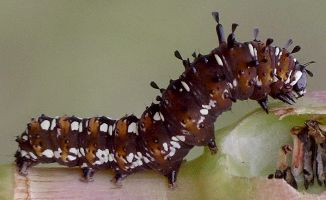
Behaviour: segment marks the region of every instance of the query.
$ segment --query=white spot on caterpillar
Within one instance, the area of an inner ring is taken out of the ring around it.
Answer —
[[[144,163],[140,160],[138,160],[136,161],[138,166],[144,165],[142,164]]]
[[[228,82],[227,84],[232,90],[233,86],[232,84]]]
[[[109,160],[109,157],[110,153],[109,149],[105,149],[104,151],[105,155],[105,162],[106,164]]]
[[[42,155],[46,156],[48,158],[52,158],[54,155],[53,151],[49,149],[46,149],[46,150],[42,152]]]
[[[59,128],[57,128],[57,136],[58,138],[61,134],[61,129]]]
[[[77,121],[73,121],[71,124],[71,131],[77,131],[79,128],[79,123]]]
[[[256,58],[258,57],[257,54],[257,50],[258,49],[254,48],[254,54]]]
[[[85,126],[88,127],[89,121],[90,120],[86,120]]]
[[[209,110],[210,109],[212,108],[208,105],[202,105],[202,107]]]
[[[98,160],[94,162],[95,165],[99,165],[104,164],[99,160]]]
[[[236,81],[238,80],[234,79],[232,84],[233,84],[234,87],[236,87],[238,82]]]
[[[216,106],[216,101],[214,100],[210,100],[209,105],[209,106],[213,107],[212,108]]]
[[[20,155],[21,153],[21,157],[25,157],[27,154],[28,153],[24,150],[21,150]]]
[[[41,128],[44,130],[48,130],[50,126],[50,122],[48,120],[44,120],[41,124]]]
[[[257,86],[262,86],[262,81],[259,79],[257,79],[256,82]]]
[[[149,163],[150,162],[148,158],[144,156],[143,159],[145,163]]]
[[[112,136],[113,129],[111,125],[109,127],[109,135]]]
[[[158,112],[156,112],[153,117],[154,120],[157,121],[161,120],[160,116]]]
[[[279,56],[278,55],[280,51],[281,50],[277,47],[276,46],[275,52],[275,56]]]
[[[295,79],[289,84],[292,86],[294,86],[298,81],[301,77],[302,76],[302,72],[301,71],[297,71],[294,73],[294,77]]]
[[[62,148],[58,148],[56,152],[55,150],[54,153],[55,158],[57,158],[57,159],[61,157],[62,150],[60,149]]]
[[[181,148],[180,144],[178,142],[172,141],[170,143],[174,148],[179,149]]]
[[[172,157],[174,154],[175,156],[176,150],[174,147],[170,147],[170,153],[167,155],[170,157]]]
[[[142,156],[141,152],[137,152],[137,156],[140,158],[142,158]]]
[[[254,56],[255,58],[254,49],[251,43],[249,43],[248,46],[250,53],[253,58]]]
[[[68,155],[67,157],[69,161],[73,161],[76,160],[76,156]]]
[[[159,114],[162,121],[164,121],[164,117],[162,113],[160,111]]]
[[[85,153],[84,148],[79,148],[79,151],[82,156],[85,156]]]
[[[288,84],[289,83],[291,78],[292,71],[292,69],[289,73],[288,77],[286,81],[283,83]]]
[[[174,137],[178,138],[177,139],[183,142],[185,141],[185,137],[186,136],[178,135]]]
[[[194,74],[198,72],[197,71],[195,67],[192,67],[192,70]]]
[[[28,136],[27,135],[23,135],[22,138],[23,141],[27,141],[28,140]]]
[[[183,81],[181,81],[181,83],[187,92],[191,91],[190,90],[189,86],[187,85],[188,84]]]
[[[35,161],[37,158],[37,157],[33,152],[29,152],[29,154]]]
[[[109,155],[108,159],[111,163],[114,159],[114,155],[110,153],[109,153],[108,157]]]
[[[278,80],[277,76],[276,78],[277,73],[277,69],[275,67],[273,70],[273,82],[279,81]]]
[[[81,166],[81,168],[85,168],[89,166],[85,163],[84,162]]]
[[[102,125],[101,123],[100,130],[102,132],[107,132],[108,128],[108,124],[104,123]]]
[[[79,123],[79,132],[81,133],[83,130],[83,123],[81,123],[83,122]]]
[[[205,118],[206,117],[201,116],[197,123],[197,129],[200,129],[199,125],[203,122],[204,122]]]
[[[208,110],[206,109],[201,109],[200,112],[202,115],[207,115],[208,114]]]
[[[109,152],[108,150],[104,150],[98,149],[96,153],[96,155],[99,160],[94,163],[98,162],[100,164],[107,163],[109,159]]]
[[[296,58],[293,58],[293,61],[296,62],[297,61]]]
[[[129,153],[126,158],[129,163],[131,163],[133,161],[134,155],[133,153]]]
[[[138,134],[137,124],[134,122],[132,122],[128,127],[128,132],[130,133],[134,133]]]
[[[214,55],[216,60],[218,64],[218,65],[223,66],[223,64],[222,60],[219,55],[215,54]]]
[[[53,130],[54,130],[54,129],[56,126],[56,119],[53,119],[51,123],[51,128],[49,129]]]
[[[298,94],[302,95],[306,93],[306,90],[303,90],[298,92],[300,93]]]
[[[69,151],[71,153],[77,155],[78,151],[76,148],[70,148]]]
[[[166,142],[164,144],[163,142],[163,147],[165,151],[168,151],[168,146]]]

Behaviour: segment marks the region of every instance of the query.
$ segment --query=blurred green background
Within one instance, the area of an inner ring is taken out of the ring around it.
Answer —
[[[303,48],[296,56],[301,63],[314,60],[318,63],[308,67],[314,72],[315,77],[309,80],[309,90],[318,90],[325,89],[326,19],[326,0],[310,1],[279,0],[269,1],[232,1],[228,0],[180,1],[171,0],[165,1],[49,1],[31,0],[27,1],[1,0],[0,4],[0,124],[1,129],[0,150],[0,163],[7,163],[13,161],[13,155],[17,147],[14,140],[25,128],[30,119],[43,113],[52,116],[67,114],[85,117],[96,115],[105,115],[118,118],[126,114],[134,113],[138,116],[155,98],[158,92],[149,86],[149,81],[154,80],[162,87],[167,86],[169,79],[178,77],[183,70],[182,64],[173,55],[173,50],[178,49],[184,57],[189,56],[195,50],[205,54],[218,45],[215,30],[215,23],[211,16],[212,11],[219,10],[226,32],[230,30],[232,22],[240,24],[236,34],[239,41],[252,41],[252,28],[260,27],[260,39],[264,40],[268,37],[273,37],[276,45],[283,46],[290,37]],[[259,106],[254,102],[247,101],[236,103],[230,112],[223,114],[216,123],[216,129],[235,121],[254,108]]]

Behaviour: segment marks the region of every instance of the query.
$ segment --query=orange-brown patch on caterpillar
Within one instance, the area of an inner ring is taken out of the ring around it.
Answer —
[[[157,163],[161,164],[166,163],[166,160],[164,160],[164,156],[166,156],[166,151],[165,154],[162,150],[161,146],[162,142],[156,143],[154,141],[150,141],[152,142],[149,142],[148,147],[149,145],[149,149],[154,158]]]
[[[85,157],[88,162],[92,164],[95,162],[96,154],[96,152],[98,148],[99,129],[99,125],[100,125],[98,118],[94,117],[90,119],[89,118],[88,129],[90,135],[89,142],[86,149],[86,153]]]
[[[127,164],[126,162],[126,158],[127,154],[126,151],[123,146],[119,145],[120,146],[116,146],[116,157],[115,155],[117,162],[117,163],[120,169],[127,171],[126,164]]]
[[[70,123],[68,119],[68,117],[64,116],[62,117],[60,117],[58,121],[58,128],[61,134],[58,139],[59,145],[62,151],[61,154],[60,158],[63,162],[67,162],[69,160],[67,160],[69,153],[69,147],[70,139],[69,141],[70,127]]]
[[[140,125],[142,129],[147,130],[145,129],[149,129],[151,128],[153,124],[153,120],[149,113],[145,113],[141,118],[140,121]],[[148,131],[144,131],[144,134],[150,133]]]
[[[127,121],[126,119],[120,119],[122,120],[118,120],[116,126],[116,133],[119,138],[122,139],[126,138],[127,134],[127,130],[128,126]]]
[[[261,42],[252,42],[253,46],[257,49],[257,55],[259,63],[257,67],[257,74],[255,88],[253,95],[251,97],[252,99],[259,100],[265,98],[270,92],[270,85],[273,81],[273,69],[271,57],[269,55],[269,48],[266,48],[265,44]]]
[[[94,117],[89,120],[88,129],[91,135],[98,135],[99,131],[98,133],[99,124],[99,120],[95,117]]]
[[[36,119],[32,119],[28,126],[28,131],[30,143],[31,144],[34,151],[37,155],[38,156],[42,156],[43,149],[42,147],[42,143],[40,133],[41,135],[43,131],[41,128],[40,124]]]
[[[226,58],[230,63],[231,66],[235,66],[232,69],[233,76],[237,81],[237,88],[236,92],[237,98],[242,100],[246,99],[252,95],[254,88],[253,80],[255,75],[256,75],[256,68],[250,65],[249,63],[254,59],[250,53],[249,53],[247,45],[241,45],[241,46],[233,48],[228,51],[229,54],[226,54]],[[239,77],[239,71],[243,73]],[[235,80],[231,80],[231,84],[233,81]]]
[[[89,144],[87,148],[86,149],[86,153],[85,157],[88,162],[92,164],[93,164],[95,159],[96,155],[95,155],[97,150],[96,145],[92,144]]]
[[[283,80],[281,81],[286,81],[288,77],[289,74],[287,73],[292,70],[293,70],[294,65],[292,64],[293,58],[292,60],[292,56],[290,56],[288,51],[286,49],[282,49],[282,53],[281,58],[280,56],[276,65],[277,73],[278,77],[279,77]],[[277,55],[276,57],[278,57]]]
[[[208,87],[210,92],[209,93],[212,99],[212,100],[216,101],[216,107],[222,110],[228,108],[232,105],[232,101],[227,97],[231,95],[229,87],[228,88],[227,83],[226,81],[222,81],[222,82],[208,84],[207,87]]]

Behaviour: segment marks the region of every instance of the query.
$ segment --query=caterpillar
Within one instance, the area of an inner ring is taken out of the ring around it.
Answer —
[[[286,49],[292,44],[292,40],[288,41],[284,48],[272,46],[273,39],[269,38],[265,43],[257,39],[259,30],[254,28],[254,40],[243,43],[236,41],[235,32],[238,24],[232,24],[232,31],[226,39],[223,28],[219,21],[219,13],[213,11],[212,15],[217,23],[216,28],[219,46],[206,55],[193,53],[194,60],[183,59],[178,50],[174,52],[175,56],[181,60],[185,69],[178,79],[171,81],[166,89],[161,88],[153,81],[150,85],[154,88],[160,90],[161,94],[156,97],[157,102],[149,105],[139,118],[133,115],[129,115],[117,120],[106,117],[79,118],[74,116],[65,116],[53,118],[43,115],[31,120],[23,134],[16,138],[19,146],[15,156],[18,172],[23,175],[27,174],[28,168],[40,163],[50,163],[55,162],[70,167],[79,166],[82,170],[82,180],[91,181],[95,172],[100,169],[111,168],[115,174],[113,179],[115,183],[120,184],[122,179],[130,174],[143,169],[151,169],[167,177],[168,182],[171,187],[175,186],[178,172],[183,159],[194,146],[208,146],[213,155],[217,150],[214,135],[214,122],[221,113],[230,109],[233,102],[250,99],[257,101],[262,108],[268,113],[268,95],[289,104],[295,103],[295,99],[303,96],[306,92],[307,76],[313,74],[305,67],[314,61],[304,64],[300,64],[293,55],[300,50],[300,46],[295,46],[291,52]]]
[[[291,129],[291,133],[293,140],[293,147],[287,144],[282,146],[279,152],[279,157],[277,163],[277,168],[274,174],[270,174],[268,178],[272,178],[283,179],[290,185],[296,189],[298,189],[298,185],[296,181],[301,174],[303,177],[305,190],[314,184],[314,179],[316,179],[319,185],[326,184],[325,174],[326,166],[326,145],[325,147],[326,139],[325,135],[326,133],[326,126],[320,122],[314,119],[310,119],[305,122],[303,126],[296,126]],[[291,151],[292,153],[292,160],[290,166],[288,161]]]

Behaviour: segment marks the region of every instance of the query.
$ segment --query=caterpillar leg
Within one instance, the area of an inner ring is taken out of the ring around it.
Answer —
[[[115,175],[111,181],[112,182],[117,186],[120,187],[122,187],[122,182],[124,178],[128,176],[127,174],[123,174],[119,172],[116,172]]]
[[[17,151],[15,155],[16,158],[15,163],[16,161],[17,171],[20,175],[25,176],[28,174],[28,169],[33,166],[37,164],[38,163],[29,159],[26,158],[28,157],[22,157],[24,156],[28,156],[26,152],[25,154],[25,151],[23,151],[23,155],[21,151]]]
[[[172,170],[171,172],[166,175],[165,176],[167,177],[169,185],[170,188],[172,189],[176,188],[176,183],[178,170]]]
[[[215,139],[214,138],[210,140],[208,144],[208,147],[211,152],[212,155],[217,153],[218,150],[215,142]]]
[[[17,171],[19,174],[23,176],[27,176],[28,174],[28,169],[35,164],[31,163],[33,162],[27,161],[20,161],[22,162],[18,164],[17,162]]]
[[[82,169],[82,176],[80,180],[84,182],[90,182],[94,181],[94,178],[93,177],[95,173],[95,170],[93,168],[85,167],[83,168]]]

